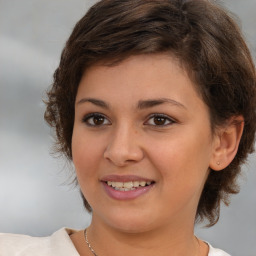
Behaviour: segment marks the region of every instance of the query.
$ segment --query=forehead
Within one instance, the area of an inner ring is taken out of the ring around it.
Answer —
[[[84,73],[79,85],[76,102],[80,101],[84,98],[90,98],[99,99],[107,103],[109,106],[115,104],[124,107],[124,105],[129,106],[141,106],[140,102],[142,101],[156,99],[169,99],[174,102],[175,101],[188,108],[195,107],[199,105],[204,105],[196,90],[194,84],[189,77],[185,69],[181,66],[179,61],[171,56],[164,54],[160,54],[156,55],[141,55],[129,57],[116,65],[108,66],[100,64],[94,65],[87,69]]]
[[[91,83],[102,82],[102,77],[104,77],[104,86],[107,82],[107,79],[114,81],[121,79],[120,83],[128,83],[133,81],[131,80],[136,80],[137,82],[142,81],[146,82],[154,78],[156,78],[161,81],[171,76],[174,78],[174,76],[186,78],[190,83],[194,85],[189,76],[187,70],[182,64],[180,60],[173,55],[164,53],[158,54],[147,54],[133,55],[128,57],[121,60],[106,60],[100,61],[86,68],[83,74],[79,85],[86,83],[88,86],[92,87]],[[160,84],[156,82],[156,87]]]

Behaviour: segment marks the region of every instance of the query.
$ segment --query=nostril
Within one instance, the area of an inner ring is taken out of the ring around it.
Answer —
[[[110,145],[110,146],[106,148],[105,152],[103,157],[107,160],[113,163],[117,166],[123,166],[128,164],[137,162],[143,159],[144,155],[143,150],[142,152],[141,148],[136,145],[119,145],[117,148],[117,145]]]

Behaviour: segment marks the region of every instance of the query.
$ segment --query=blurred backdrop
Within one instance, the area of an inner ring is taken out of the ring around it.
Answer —
[[[42,101],[45,91],[52,81],[52,75],[58,64],[61,51],[65,42],[76,22],[95,1],[87,0],[0,0],[0,232],[22,233],[37,236],[46,236],[61,227],[66,226],[78,229],[84,228],[90,221],[90,217],[83,208],[79,193],[79,189],[72,185],[72,166],[63,159],[51,156],[52,132],[43,120],[44,106]],[[199,225],[196,230],[196,234],[216,246],[225,249],[234,256],[256,256],[256,155],[253,154],[244,169],[244,175],[241,179],[241,193],[233,198],[229,208],[222,207],[220,222],[212,228],[206,229]],[[223,4],[240,17],[240,23],[255,59],[256,53],[256,0],[223,0]]]

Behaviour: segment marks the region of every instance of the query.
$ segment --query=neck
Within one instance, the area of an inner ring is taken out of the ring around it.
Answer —
[[[123,256],[138,255],[142,255],[153,256],[158,255],[167,256],[195,256],[199,256],[199,244],[193,233],[194,225],[192,224],[181,227],[177,225],[161,227],[153,230],[136,233],[127,232],[105,225],[97,220],[94,221],[94,216],[92,222],[87,231],[88,239],[90,244],[96,252],[98,256],[117,256],[121,253]]]

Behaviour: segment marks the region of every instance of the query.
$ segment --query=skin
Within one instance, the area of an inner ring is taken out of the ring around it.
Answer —
[[[111,255],[133,255],[169,255],[178,256],[195,255],[208,255],[208,246],[201,241],[198,243],[194,236],[194,222],[198,203],[204,184],[209,173],[209,166],[221,169],[227,162],[222,162],[217,166],[216,162],[220,160],[222,144],[226,146],[231,143],[223,143],[220,137],[212,134],[208,109],[196,91],[195,86],[189,78],[187,74],[173,57],[161,54],[132,56],[114,67],[95,65],[86,70],[80,82],[76,98],[74,127],[72,141],[72,154],[78,180],[82,191],[92,208],[92,222],[88,230],[88,238],[97,254],[102,256]],[[137,175],[155,182],[154,186],[146,193],[132,200],[117,200],[112,198],[105,192],[101,179],[107,175]],[[92,255],[85,242],[82,231],[70,236],[81,255]],[[86,117],[90,113],[101,113],[101,118]],[[149,101],[158,100],[158,104],[144,104]],[[165,116],[160,119],[154,118],[160,114]]]

